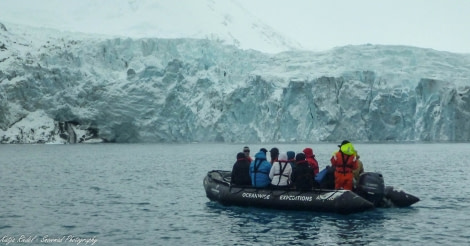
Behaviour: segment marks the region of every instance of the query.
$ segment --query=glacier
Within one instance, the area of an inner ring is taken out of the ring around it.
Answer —
[[[470,141],[470,55],[405,46],[375,45],[344,46],[321,52],[295,50],[270,54],[226,44],[220,40],[200,39],[116,38],[0,24],[0,143],[74,143],[105,142],[128,143],[217,142],[239,143],[312,142],[349,140],[362,142],[383,141]]]

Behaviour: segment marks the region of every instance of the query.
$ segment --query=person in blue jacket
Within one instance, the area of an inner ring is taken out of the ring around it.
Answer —
[[[255,187],[266,187],[270,185],[271,180],[269,177],[269,173],[272,166],[271,166],[270,162],[267,161],[266,156],[266,152],[262,151],[259,151],[255,156],[255,160],[252,161],[250,165],[249,173],[251,178],[252,186]]]

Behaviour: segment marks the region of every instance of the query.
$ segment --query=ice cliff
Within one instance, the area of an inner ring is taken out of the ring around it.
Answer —
[[[216,41],[200,39],[141,39],[109,38],[6,26],[2,24],[0,28],[0,143],[71,143],[101,140],[111,142],[292,142],[338,141],[345,139],[356,141],[470,141],[470,55],[451,53],[413,47],[368,45],[339,47],[326,52],[299,51],[267,54],[251,50],[244,50]]]

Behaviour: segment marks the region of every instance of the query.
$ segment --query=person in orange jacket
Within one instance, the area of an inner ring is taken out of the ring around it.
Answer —
[[[318,162],[315,158],[315,156],[312,148],[306,148],[301,151],[305,154],[306,158],[306,159],[311,167],[314,171],[315,177],[319,172],[319,167]]]
[[[354,146],[348,140],[344,140],[338,147],[340,148],[339,151],[335,152],[330,160],[332,165],[335,169],[335,189],[339,189],[352,190],[353,188],[353,177],[354,179],[353,170],[358,169],[358,165],[355,153]]]

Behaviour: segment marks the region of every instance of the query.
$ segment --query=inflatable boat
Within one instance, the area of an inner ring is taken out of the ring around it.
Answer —
[[[213,170],[206,175],[203,182],[207,197],[211,200],[227,206],[250,206],[276,209],[295,210],[305,210],[321,212],[328,212],[346,214],[361,212],[379,207],[407,207],[419,201],[418,198],[403,191],[394,189],[392,186],[384,186],[383,178],[381,174],[377,173],[363,173],[360,177],[356,191],[313,188],[315,189],[307,191],[299,191],[292,188],[280,188],[276,187],[258,188],[247,186],[242,186],[232,185],[230,181],[231,177],[231,171]]]

